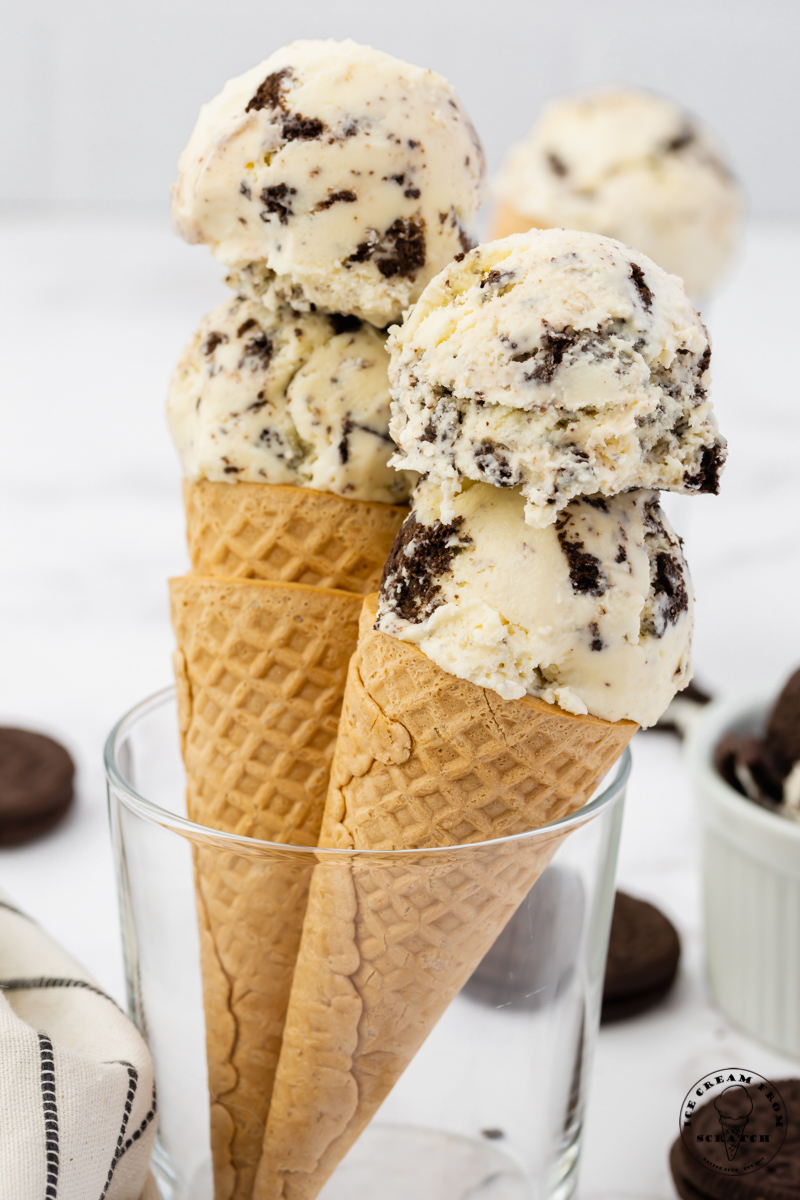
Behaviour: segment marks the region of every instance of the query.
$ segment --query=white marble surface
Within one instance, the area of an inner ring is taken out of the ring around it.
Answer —
[[[113,994],[122,997],[122,976],[101,764],[103,739],[114,719],[139,698],[169,682],[171,647],[165,579],[186,569],[177,468],[162,415],[166,383],[179,350],[201,315],[225,295],[216,268],[202,249],[185,247],[171,236],[165,219],[92,215],[57,218],[17,213],[0,218],[0,420],[0,721],[50,730],[72,747],[80,770],[78,805],[60,830],[28,847],[0,852],[0,885],[69,947]],[[698,597],[696,660],[699,677],[716,691],[742,690],[785,675],[800,659],[800,506],[797,483],[800,460],[800,405],[794,355],[800,312],[794,275],[800,274],[800,227],[753,228],[736,274],[708,314],[714,341],[714,396],[731,455],[720,498],[699,498],[673,506],[674,520],[685,537]],[[684,940],[681,982],[659,1011],[600,1032],[590,1099],[580,1195],[586,1200],[667,1200],[674,1195],[665,1161],[683,1096],[695,1078],[722,1065],[744,1065],[774,1078],[799,1068],[734,1031],[708,1002],[702,967],[696,820],[685,768],[676,741],[653,734],[638,737],[619,870],[621,884],[659,903],[676,920]]]

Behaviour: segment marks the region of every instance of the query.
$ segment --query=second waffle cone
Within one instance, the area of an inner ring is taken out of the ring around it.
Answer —
[[[538,828],[581,808],[635,733],[636,724],[573,716],[531,697],[511,701],[445,672],[416,648],[375,631],[376,597],[368,597],[361,614],[358,648],[351,661],[319,845],[345,849],[408,850],[485,843],[470,854],[371,860],[324,858],[314,870],[255,1193],[262,1200],[313,1200],[549,862],[566,834],[560,831],[523,842],[491,841]]]
[[[211,828],[286,844],[315,845],[320,827],[348,661],[355,646],[362,594],[376,587],[388,550],[407,510],[290,487],[204,482],[184,485],[188,541],[194,573],[171,582],[173,620],[178,646],[175,661],[190,818]],[[310,869],[279,852],[243,854],[211,845],[195,852],[195,876],[206,1020],[215,1200],[248,1200],[252,1195],[310,879]]]

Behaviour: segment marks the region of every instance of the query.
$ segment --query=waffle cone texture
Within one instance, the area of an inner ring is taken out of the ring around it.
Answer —
[[[437,849],[437,853],[380,858],[323,857],[313,874],[255,1193],[259,1200],[313,1200],[550,861],[567,832],[557,830],[534,839],[511,842],[497,840],[536,829],[581,808],[635,733],[636,724],[573,716],[531,697],[511,701],[446,673],[416,648],[374,630],[377,597],[368,597],[361,614],[358,648],[351,661],[319,847],[380,851]],[[471,854],[455,854],[451,848],[478,843]]]
[[[309,489],[257,483],[229,483],[204,480],[196,482],[183,481],[189,553],[194,573],[209,577],[303,584],[366,595],[377,589],[393,540],[409,510],[403,507],[350,499]]]
[[[497,207],[493,216],[491,240],[498,240],[514,234],[527,232],[535,228],[544,229],[549,227],[548,223],[536,217],[524,214],[505,202],[500,202]]]
[[[319,834],[349,658],[355,647],[362,594],[375,586],[404,509],[288,487],[204,482],[184,485],[188,540],[194,573],[170,582],[172,616],[178,647],[174,657],[189,817],[198,823],[231,833],[286,844],[315,846]],[[218,846],[195,848],[195,880],[205,1006],[215,1200],[250,1200],[259,1158],[312,869],[279,852],[229,853]]]

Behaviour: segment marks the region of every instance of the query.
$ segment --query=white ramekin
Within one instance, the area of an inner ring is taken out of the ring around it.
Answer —
[[[713,761],[714,749],[725,732],[761,733],[770,707],[779,689],[711,704],[703,712],[690,732],[687,747],[702,824],[706,959],[710,985],[715,1001],[730,1020],[761,1042],[800,1059],[800,824],[764,809],[730,787],[716,772]]]

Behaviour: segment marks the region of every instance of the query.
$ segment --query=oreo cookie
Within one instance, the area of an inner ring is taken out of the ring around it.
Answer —
[[[674,734],[682,740],[702,709],[712,700],[711,694],[692,679],[687,687],[676,695],[654,726],[644,732],[666,732]]]
[[[757,1149],[764,1149],[756,1139],[766,1138],[774,1132],[774,1121],[769,1108],[755,1109],[746,1122],[748,1141],[740,1147],[730,1164],[732,1170],[724,1173],[710,1168],[690,1155],[680,1135],[670,1149],[669,1163],[675,1187],[682,1200],[796,1200],[800,1193],[800,1079],[774,1080],[774,1086],[784,1102],[787,1117],[785,1137],[778,1152],[762,1166],[748,1170],[746,1156],[751,1136]],[[713,1101],[707,1101],[699,1106],[692,1116],[692,1136],[719,1138],[721,1130],[719,1112]],[[739,1165],[740,1173],[734,1173],[735,1165]]]
[[[584,891],[580,878],[572,871],[560,866],[550,866],[541,876],[465,985],[462,994],[492,1007],[533,1010],[543,1008],[561,994],[573,977],[581,939],[585,907]]]
[[[644,1012],[657,1004],[667,995],[676,977],[680,955],[680,942],[676,929],[664,914],[652,904],[618,891],[615,897],[602,1002],[601,1023],[606,1024]]]
[[[22,844],[47,832],[63,818],[72,803],[75,768],[72,758],[63,746],[47,736],[27,730],[0,726],[0,846],[8,847]]]

